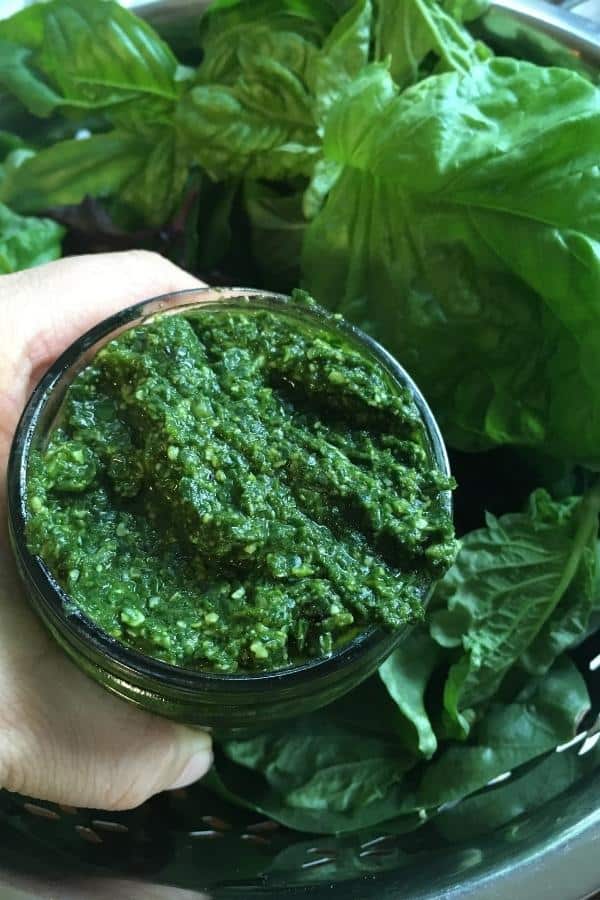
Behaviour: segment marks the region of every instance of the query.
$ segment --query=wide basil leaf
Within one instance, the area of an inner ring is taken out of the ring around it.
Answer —
[[[62,142],[40,151],[26,160],[8,176],[0,187],[0,198],[22,212],[38,212],[57,206],[78,204],[87,196],[98,198],[116,198],[115,205],[124,224],[129,224],[131,211],[137,223],[162,224],[177,203],[187,176],[187,165],[178,152],[173,132],[160,132],[153,143],[128,132],[116,131]]]
[[[204,55],[193,86],[178,104],[177,121],[194,159],[215,179],[243,176],[258,179],[278,180],[297,175],[311,175],[320,152],[320,129],[330,107],[366,64],[369,51],[372,12],[370,0],[359,0],[341,17],[331,9],[324,15],[312,4],[289,3],[275,4],[267,1],[258,3],[220,4],[205,15],[202,39]]]
[[[461,23],[466,18],[471,18],[482,13],[486,4],[480,4],[474,8],[462,10],[457,3],[449,10],[435,0],[378,0],[378,12],[376,32],[376,58],[383,60],[390,58],[390,72],[401,87],[414,82],[423,75],[422,66],[429,54],[434,54],[438,59],[437,70],[455,70],[465,72],[474,64],[490,56],[490,52],[480,41],[476,41]]]
[[[497,59],[473,67],[468,73],[433,76],[397,96],[383,69],[369,70],[331,111],[325,133],[324,156],[345,167],[325,205],[307,230],[302,263],[307,287],[322,302],[367,326],[410,369],[435,409],[448,441],[465,450],[509,443],[544,448],[548,453],[600,465],[600,399],[596,339],[600,329],[600,308],[589,299],[600,295],[600,223],[597,152],[600,141],[600,91],[580,76],[562,69],[545,69],[514,60]]]
[[[0,274],[6,274],[38,265],[59,258],[61,254],[61,239],[65,230],[50,219],[20,216],[0,202]]]
[[[596,744],[589,752],[580,755],[581,744],[561,752],[554,751],[511,775],[508,779],[464,799],[458,804],[440,814],[435,820],[435,828],[451,842],[475,840],[481,836],[545,805],[600,766],[600,744]]]
[[[442,658],[442,648],[432,639],[424,628],[418,628],[411,633],[380,667],[379,674],[390,696],[394,700],[406,723],[404,734],[406,742],[410,750],[427,758],[432,757],[437,748],[437,739],[425,705],[425,692],[432,674]]]
[[[238,0],[234,2],[216,0],[209,5],[201,20],[200,35],[203,57],[198,74],[199,79],[205,83],[217,82],[232,83],[240,76],[240,49],[251,47],[253,42],[265,37],[265,31],[269,32],[275,42],[288,40],[292,34],[299,39],[295,45],[296,52],[304,53],[307,45],[320,46],[339,16],[333,7],[324,0]],[[298,68],[293,56],[289,60],[291,68]],[[288,44],[288,52],[294,45]]]
[[[222,756],[218,753],[216,764],[217,775],[230,799],[236,795],[257,810],[292,828],[320,833],[336,833],[365,828],[401,814],[404,772],[414,764],[414,759],[402,753],[394,743],[374,736],[364,735],[328,722],[325,712],[303,717],[260,735],[221,743]]]
[[[543,754],[573,737],[583,717],[590,708],[590,700],[584,680],[567,656],[560,658],[546,674],[538,679],[531,679],[513,703],[506,705],[492,704],[484,718],[476,724],[468,744],[450,743],[435,761],[426,766],[416,795],[418,804],[424,807],[436,807],[459,800],[482,788],[491,780]]]
[[[493,703],[466,743],[449,742],[432,761],[413,769],[415,759],[400,752],[393,736],[379,736],[329,721],[328,710],[296,719],[261,734],[235,740],[217,740],[216,765],[205,784],[227,800],[266,815],[288,827],[303,831],[334,834],[381,826],[390,831],[412,829],[442,807],[480,790],[496,777],[521,766],[571,739],[590,705],[584,680],[569,659],[563,656],[543,677],[532,679],[511,704]],[[360,721],[363,708],[353,692],[357,704],[356,719]]]
[[[72,110],[105,109],[147,96],[170,106],[177,95],[177,61],[169,48],[145,22],[112,0],[53,0],[48,3],[35,5],[0,23],[0,84],[13,93],[36,115],[47,115],[57,107],[66,107]]]
[[[315,158],[319,151],[319,142],[312,116],[310,100],[302,83],[296,76],[275,59],[265,58],[254,67],[255,75],[260,67],[260,76],[242,81],[234,86],[220,85],[196,85],[183,96],[177,108],[176,120],[191,157],[216,180],[242,175],[257,178],[277,179],[300,174],[310,174]]]
[[[532,495],[527,512],[487,518],[487,527],[470,533],[463,538],[460,552],[441,589],[447,596],[447,610],[433,615],[434,638],[443,635],[442,643],[451,647],[452,617],[457,620],[456,633],[462,630],[463,655],[450,669],[444,691],[444,704],[449,717],[466,734],[473,717],[473,710],[493,697],[509,669],[518,663],[535,672],[544,672],[560,652],[570,646],[587,627],[593,600],[597,561],[596,548],[600,499],[595,491],[581,500],[573,498],[558,503],[552,501],[545,491],[539,490]]]
[[[24,212],[31,212],[57,205],[76,204],[87,195],[98,197],[107,196],[119,190],[142,167],[148,147],[133,134],[114,132],[79,140],[70,140],[58,143],[40,151],[17,168],[10,179],[5,182],[2,188],[2,198]]]
[[[202,40],[204,56],[196,77],[196,84],[183,97],[177,110],[177,122],[195,160],[215,179],[244,175],[254,178],[278,179],[299,174],[309,174],[320,145],[313,114],[313,101],[307,85],[308,66],[325,34],[321,23],[313,18],[310,4],[302,10],[302,4],[293,3],[277,4],[266,1],[257,3],[221,4],[209,9],[203,20]]]

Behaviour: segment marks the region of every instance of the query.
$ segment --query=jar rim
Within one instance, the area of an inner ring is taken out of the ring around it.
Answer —
[[[57,581],[41,558],[29,550],[25,537],[27,514],[27,472],[31,448],[41,432],[50,433],[54,416],[47,422],[49,408],[59,407],[71,381],[104,344],[122,332],[145,323],[160,315],[183,313],[202,308],[276,310],[287,317],[309,321],[342,334],[383,367],[394,381],[409,389],[422,421],[431,461],[443,474],[450,475],[448,456],[438,424],[419,388],[399,362],[374,339],[341,317],[318,306],[293,305],[287,295],[250,288],[222,288],[200,287],[165,294],[136,303],[104,319],[75,340],[46,371],[32,392],[16,428],[8,464],[8,509],[10,533],[21,573],[34,585],[50,619],[61,626],[76,644],[86,644],[103,658],[112,660],[123,671],[188,692],[199,689],[255,691],[292,688],[311,679],[338,671],[380,644],[390,642],[390,635],[376,627],[366,629],[328,655],[269,671],[224,673],[190,669],[170,664],[131,648],[103,630],[78,607]],[[450,491],[441,491],[440,501],[450,514],[452,505]],[[435,581],[432,577],[423,597],[424,606],[430,597]],[[398,642],[405,632],[404,628],[397,633]]]

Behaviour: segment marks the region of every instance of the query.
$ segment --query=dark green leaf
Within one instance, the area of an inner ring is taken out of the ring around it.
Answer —
[[[232,802],[254,809],[293,829],[318,833],[342,833],[384,824],[389,830],[412,828],[422,821],[444,804],[451,803],[482,789],[489,781],[524,764],[570,739],[590,705],[585,683],[569,659],[562,656],[545,676],[531,680],[511,704],[492,703],[486,716],[476,726],[468,743],[449,743],[434,760],[405,775],[415,759],[402,755],[392,737],[379,737],[328,722],[328,711],[299,718],[255,737],[222,742],[208,785]],[[361,717],[361,706],[356,709],[357,722]]]
[[[64,229],[51,220],[32,217],[25,217],[17,215],[0,202],[0,274],[6,274],[38,265],[59,258],[61,254],[61,239],[64,233]]]
[[[25,146],[25,141],[19,136],[8,131],[0,130],[0,159],[4,158],[6,154],[14,150],[22,148]]]
[[[404,754],[407,746],[401,746],[406,733],[406,719],[388,692],[377,673],[326,708],[328,720],[354,732],[367,735],[374,735],[388,742],[399,743]],[[415,753],[415,764],[418,757]]]
[[[567,657],[561,657],[543,677],[530,681],[513,703],[508,705],[492,704],[484,718],[475,726],[469,744],[450,744],[437,759],[426,767],[417,794],[417,803],[425,807],[437,807],[460,799],[483,787],[491,780],[513,769],[571,739],[583,717],[591,706],[584,680]]]
[[[413,764],[412,758],[403,755],[394,744],[373,736],[362,735],[328,722],[324,714],[314,714],[252,738],[226,741],[221,745],[226,757],[217,757],[217,773],[230,798],[236,794],[257,810],[292,828],[319,833],[336,833],[364,828],[399,815],[403,790],[401,786],[405,771]]]
[[[462,630],[463,655],[450,669],[444,693],[444,703],[450,718],[466,733],[473,715],[464,712],[491,700],[509,669],[518,662],[537,673],[545,672],[557,656],[585,631],[591,610],[596,564],[596,546],[600,501],[594,492],[583,500],[569,499],[556,504],[541,490],[533,493],[527,513],[506,515],[498,519],[489,515],[487,528],[470,533],[463,540],[461,550],[441,589],[447,597],[448,610],[433,615],[433,634],[447,646],[452,646],[452,618],[457,619],[454,634]]]
[[[29,148],[22,141],[19,146],[10,141],[10,134],[5,137],[5,146],[9,151],[0,164],[0,195],[2,191],[3,182],[9,182],[14,176],[15,171],[27,160],[35,155],[35,151]],[[0,147],[0,156],[3,155],[3,151]]]
[[[299,259],[306,222],[302,213],[302,192],[286,193],[276,187],[263,182],[247,180],[244,187],[244,198],[245,206],[250,223],[253,254],[265,285],[272,289],[287,292],[297,285],[299,280]]]
[[[143,163],[136,174],[123,185],[118,195],[118,206],[123,208],[123,215],[127,217],[131,209],[132,227],[142,222],[152,226],[164,224],[177,207],[181,198],[188,176],[187,158],[179,148],[174,130],[166,130],[158,134],[155,140],[147,145]]]
[[[196,261],[199,271],[207,271],[219,265],[227,252],[232,238],[231,218],[234,201],[240,184],[235,180],[225,183],[215,183],[205,175],[201,175],[197,203],[197,221],[196,230],[198,246],[196,256]]]
[[[431,638],[424,628],[414,630],[388,658],[379,669],[379,674],[389,693],[403,715],[406,724],[405,733],[409,750],[430,759],[437,749],[437,740],[425,706],[425,692],[432,674],[442,657],[442,649]]]
[[[531,674],[540,674],[547,670],[555,658],[565,651],[575,646],[584,638],[588,631],[593,610],[598,598],[595,588],[595,580],[599,573],[596,548],[585,547],[582,553],[581,563],[557,607],[546,622],[538,635],[519,660],[520,664]]]

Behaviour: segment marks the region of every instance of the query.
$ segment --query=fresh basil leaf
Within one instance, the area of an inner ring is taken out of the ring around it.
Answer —
[[[470,18],[482,13],[486,5],[480,4],[473,9],[460,10],[457,3],[452,11],[446,11],[444,4],[431,0],[379,0],[376,34],[376,58],[383,60],[390,58],[390,72],[399,85],[405,86],[418,80],[425,60],[431,52],[438,57],[437,71],[455,70],[465,72],[473,65],[492,55],[481,42],[474,39],[462,24],[463,19],[461,13],[468,12]]]
[[[444,692],[444,705],[451,720],[466,734],[473,717],[473,710],[493,697],[510,668],[519,663],[535,673],[545,672],[560,652],[572,644],[585,631],[591,611],[597,560],[596,553],[600,500],[595,491],[580,501],[574,497],[556,504],[545,491],[539,490],[532,495],[527,513],[503,515],[499,520],[489,514],[487,527],[465,535],[457,560],[444,581],[443,590],[448,597],[446,614],[433,614],[434,636],[452,634],[450,621],[454,616],[458,621],[455,633],[462,629],[463,656],[450,668]],[[446,637],[444,644],[452,647],[452,642]]]
[[[307,95],[299,80],[274,60],[265,59],[261,66],[262,71],[260,80],[244,82],[232,87],[217,85],[197,85],[181,98],[176,115],[176,120],[193,159],[216,180],[243,175],[254,178],[278,179],[299,174],[309,174],[320,148]]]
[[[194,230],[197,244],[196,251],[193,258],[200,272],[209,271],[219,265],[228,252],[232,239],[232,210],[240,184],[234,180],[224,183],[216,183],[200,172],[196,210],[196,222]]]
[[[462,640],[471,623],[471,616],[467,610],[457,606],[452,609],[443,608],[434,612],[430,619],[430,635],[441,647],[449,649],[462,647]],[[437,591],[441,596],[442,590],[441,585]]]
[[[370,69],[331,111],[325,132],[324,156],[345,167],[325,205],[307,230],[303,255],[305,285],[318,300],[366,326],[408,367],[432,404],[448,441],[459,448],[474,450],[505,443],[542,448],[550,454],[600,466],[600,408],[597,343],[600,325],[596,306],[588,298],[600,295],[600,226],[597,149],[600,144],[600,91],[580,76],[566,70],[541,68],[517,60],[497,59],[473,67],[467,74],[452,73],[431,77],[397,96],[385,71]]]
[[[63,228],[51,220],[32,217],[24,217],[17,214],[0,202],[0,274],[6,274],[28,268],[57,259],[61,254],[61,242],[64,232]]]
[[[521,656],[519,663],[530,674],[542,674],[562,652],[578,645],[587,635],[595,604],[599,601],[595,588],[595,582],[600,571],[595,548],[585,547],[582,552],[581,563],[557,607],[546,622],[535,639]]]
[[[241,48],[256,45],[263,53],[265,48],[260,46],[261,39],[271,40],[275,43],[288,40],[292,36],[298,38],[295,49],[302,54],[307,45],[320,46],[338,18],[338,13],[324,0],[247,0],[232,2],[215,0],[208,8],[202,18],[200,35],[203,57],[198,76],[203,83],[219,82],[232,84],[240,75],[240,62],[238,56]],[[293,55],[289,60],[291,68],[298,68]],[[288,43],[288,53],[294,47]]]
[[[327,720],[359,734],[376,736],[387,742],[397,743],[404,754],[408,744],[405,739],[406,733],[406,719],[389,693],[377,673],[327,707]],[[416,763],[419,756],[414,753]]]
[[[590,700],[584,680],[567,656],[560,657],[548,672],[538,679],[531,679],[513,703],[506,705],[492,704],[484,718],[477,723],[467,744],[451,743],[434,761],[424,768],[424,773],[416,795],[417,804],[427,808],[457,801],[482,788],[491,780],[545,753],[573,737],[584,715],[590,708]]]
[[[310,181],[304,192],[302,199],[302,210],[306,220],[312,219],[321,209],[327,196],[340,176],[342,167],[334,161],[322,159],[316,161]],[[298,258],[298,264],[302,255],[300,251]]]
[[[227,740],[223,746],[228,757],[238,764],[263,772],[267,780],[272,787],[287,794],[301,790],[317,772],[335,768],[339,763],[363,763],[367,758],[387,759],[397,766],[399,773],[406,771],[406,761],[398,753],[397,747],[374,736],[365,736],[357,740],[351,730],[329,722],[325,713],[315,713],[278,728],[245,738]],[[336,798],[336,802],[344,803],[343,798]]]
[[[137,173],[123,185],[115,201],[117,206],[121,211],[121,218],[127,220],[131,212],[131,228],[141,221],[151,226],[158,226],[166,222],[179,205],[188,176],[188,166],[187,157],[180,148],[174,130],[166,130],[156,136],[155,142],[149,142],[143,164]]]
[[[133,134],[119,132],[112,132],[79,140],[75,139],[58,143],[40,151],[16,169],[11,179],[3,185],[1,198],[23,212],[34,212],[53,206],[79,203],[85,196],[106,197],[120,190],[143,166],[148,150],[147,145]]]
[[[299,175],[310,175],[319,156],[321,140],[319,130],[331,106],[368,61],[372,11],[370,0],[358,0],[340,19],[331,14],[325,17],[333,27],[324,30],[322,17],[314,17],[312,4],[287,3],[282,6],[271,3],[221,5],[207,14],[203,40],[204,59],[197,73],[196,84],[185,95],[178,106],[177,121],[195,160],[215,179],[243,176],[258,179],[278,180]]]
[[[462,802],[443,812],[435,820],[435,827],[446,839],[452,842],[473,840],[547,804],[600,766],[600,744],[596,744],[592,750],[579,756],[580,744],[562,752],[552,751],[529,766],[524,766],[504,781],[462,800]]]
[[[425,705],[425,692],[432,674],[442,658],[443,651],[439,645],[434,642],[424,628],[418,628],[413,631],[388,658],[379,669],[379,674],[389,694],[403,715],[406,726],[404,730],[408,747],[413,753],[421,755],[429,759],[437,751],[437,739]]]
[[[11,132],[3,130],[0,130],[0,158],[4,157],[9,153],[15,150],[20,149],[26,146],[25,140],[19,136]]]
[[[244,186],[244,204],[250,223],[253,254],[263,282],[271,289],[282,291],[290,291],[299,282],[299,259],[306,222],[302,213],[302,195],[301,191],[286,192],[280,187],[257,181],[247,180]]]
[[[48,116],[61,102],[60,95],[39,78],[30,67],[31,51],[26,48],[12,43],[2,38],[1,21],[0,23],[0,85],[8,92],[13,95],[25,105],[32,114],[39,116]]]
[[[49,3],[33,5],[0,23],[0,84],[13,93],[36,115],[47,115],[59,106],[74,110],[105,109],[147,96],[171,106],[178,93],[176,81],[177,61],[169,48],[145,22],[112,0],[53,0]]]
[[[286,795],[267,787],[263,777],[234,764],[217,749],[214,770],[207,785],[223,798],[268,817],[291,829],[317,834],[342,834],[372,827],[389,820],[396,820],[398,812],[402,810],[404,790],[398,780],[400,776],[392,764],[374,758],[365,764],[355,763],[345,767],[345,773],[338,772],[346,784],[352,782],[354,777],[363,778],[368,768],[374,780],[381,779],[377,785],[369,783],[367,789],[375,788],[374,793],[378,798],[367,804],[341,813],[328,809],[329,797],[340,792],[337,777],[332,784],[332,794],[325,793],[322,798],[322,805],[315,808],[288,805]]]
[[[61,142],[41,150],[26,160],[8,176],[0,187],[0,198],[22,212],[39,212],[55,206],[78,204],[87,196],[98,198],[113,198],[120,223],[125,225],[143,222],[154,225],[164,222],[179,200],[187,175],[187,163],[179,153],[173,132],[159,132],[153,143],[128,132],[116,130],[105,134]]]
[[[237,795],[257,810],[292,828],[319,833],[339,833],[369,826],[399,815],[403,791],[401,785],[405,771],[415,763],[412,758],[401,753],[395,744],[373,736],[366,736],[327,722],[326,715],[315,713],[255,737],[225,741],[220,745],[225,756],[217,755],[217,774],[230,798]]]
[[[238,11],[250,19],[240,28],[237,23],[232,32],[227,26],[218,31],[218,38],[227,41],[227,72],[221,71],[221,58],[210,41],[205,48],[205,57],[198,71],[197,84],[181,102],[177,116],[182,132],[190,138],[191,150],[200,165],[216,178],[245,174],[250,177],[276,179],[310,172],[320,144],[313,115],[313,101],[306,82],[310,59],[317,53],[317,44],[303,33],[276,27],[267,13],[268,4],[263,7],[242,4]],[[302,18],[292,17],[295,22],[305,22]],[[283,22],[288,23],[288,16],[284,11]],[[216,51],[218,63],[211,63]]]
[[[307,80],[315,98],[314,115],[318,124],[323,124],[330,109],[348,86],[367,65],[371,38],[372,6],[370,0],[358,0],[336,24],[328,36],[319,52],[311,57],[308,63]]]
[[[532,679],[511,704],[492,703],[485,717],[477,723],[467,744],[449,742],[432,761],[412,770],[415,758],[401,754],[394,739],[379,737],[328,721],[328,711],[306,716],[261,734],[217,743],[216,767],[205,784],[230,801],[255,810],[293,829],[318,833],[343,833],[384,824],[388,830],[413,828],[439,809],[481,790],[491,780],[538,757],[571,738],[590,705],[585,682],[570,660],[562,656],[544,676]]]
[[[2,183],[11,179],[15,171],[27,160],[35,155],[35,151],[26,146],[23,141],[18,144],[11,140],[12,135],[6,134],[3,142],[0,134],[0,156],[3,152],[2,142],[4,146],[9,151],[0,165],[0,194],[2,190]]]

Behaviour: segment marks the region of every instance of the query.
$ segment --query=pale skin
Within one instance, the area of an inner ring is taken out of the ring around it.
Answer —
[[[136,807],[158,792],[196,782],[208,769],[212,761],[209,736],[143,712],[109,694],[79,671],[46,632],[27,602],[13,560],[6,527],[6,465],[14,431],[28,395],[45,369],[78,336],[108,316],[140,300],[172,291],[198,287],[201,283],[160,256],[142,250],[68,258],[23,272],[0,277],[0,787],[40,799],[82,807],[117,810]]]

